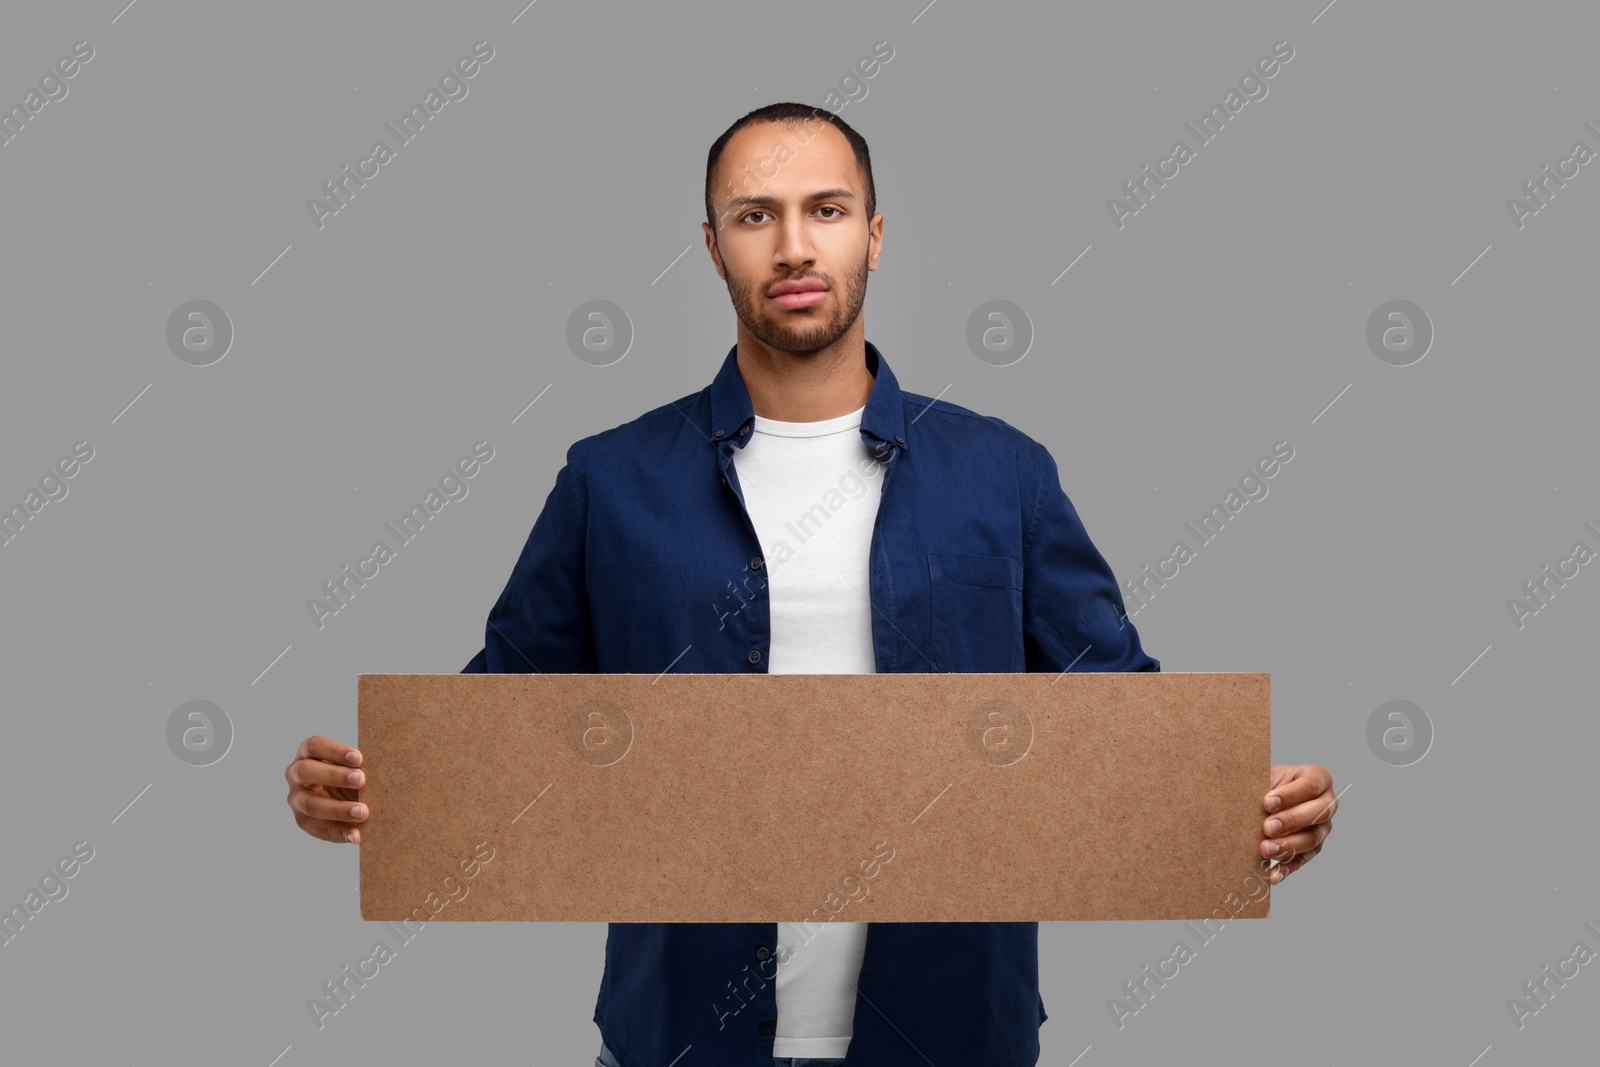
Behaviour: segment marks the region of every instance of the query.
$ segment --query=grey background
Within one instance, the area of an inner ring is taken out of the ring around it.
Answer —
[[[1520,1031],[1505,1003],[1600,921],[1600,867],[1586,841],[1596,735],[1590,677],[1600,584],[1590,565],[1520,630],[1505,603],[1600,521],[1594,453],[1593,163],[1519,231],[1505,202],[1600,121],[1594,10],[1551,3],[1112,5],[639,3],[235,4],[9,4],[0,31],[0,103],[13,104],[80,38],[96,55],[0,155],[5,386],[0,402],[0,502],[14,503],[80,438],[96,456],[0,555],[6,697],[0,902],[14,903],[79,839],[96,855],[0,955],[6,1057],[86,1063],[590,1062],[605,926],[431,924],[319,1032],[305,1002],[387,932],[357,920],[356,849],[310,840],[288,821],[282,768],[308,733],[354,740],[357,672],[454,672],[467,662],[570,442],[708,383],[734,337],[732,309],[701,245],[703,163],[710,141],[744,111],[781,99],[817,103],[878,39],[895,54],[842,113],[870,141],[887,238],[866,306],[867,328],[907,388],[1003,417],[1048,444],[1092,536],[1122,579],[1153,563],[1279,439],[1295,459],[1134,621],[1166,671],[1271,670],[1276,762],[1326,764],[1343,792],[1336,832],[1319,858],[1276,890],[1271,920],[1230,925],[1119,1031],[1105,1002],[1186,934],[1177,922],[1042,925],[1043,1064],[1124,1064],[1287,1055],[1310,1063],[1546,1063],[1589,1049],[1599,980],[1588,966]],[[480,438],[497,451],[459,500],[319,632],[304,604]],[[481,38],[496,51],[469,87],[320,231],[304,205]],[[1282,38],[1296,53],[1230,126],[1119,231],[1105,205]],[[209,368],[182,363],[165,344],[167,316],[193,299],[213,300],[232,318],[232,350]],[[566,317],[591,298],[624,307],[636,333],[626,359],[596,368],[566,348]],[[1036,335],[1026,359],[996,368],[966,347],[967,315],[991,298],[1022,306]],[[1367,316],[1394,298],[1425,308],[1436,337],[1420,363],[1394,368],[1366,347]],[[1426,759],[1396,768],[1367,747],[1368,716],[1394,698],[1423,707],[1436,734]],[[168,716],[196,698],[222,706],[235,732],[225,759],[196,768],[167,749]],[[1158,864],[1160,841],[1129,843]]]

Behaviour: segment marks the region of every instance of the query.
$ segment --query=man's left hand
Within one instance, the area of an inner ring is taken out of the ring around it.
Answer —
[[[1338,803],[1330,770],[1320,765],[1274,765],[1271,769],[1271,782],[1262,806],[1269,814],[1263,824],[1264,839],[1260,846],[1262,857],[1278,861],[1268,875],[1269,884],[1276,884],[1317,856],[1332,828],[1332,818]]]

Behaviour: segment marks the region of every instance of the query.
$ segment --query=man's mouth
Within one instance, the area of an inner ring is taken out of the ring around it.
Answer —
[[[828,289],[824,283],[809,280],[779,283],[769,291],[769,296],[775,304],[785,309],[795,309],[813,306],[821,302],[828,295]]]

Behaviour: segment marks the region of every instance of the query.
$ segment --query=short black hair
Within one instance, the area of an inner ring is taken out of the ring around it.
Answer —
[[[764,122],[780,122],[797,126],[819,117],[832,125],[842,133],[852,148],[864,186],[866,201],[866,216],[869,221],[876,212],[876,199],[869,150],[866,142],[858,132],[835,113],[809,105],[792,102],[782,102],[768,105],[750,112],[736,121],[711,145],[708,155],[705,185],[705,202],[707,221],[715,234],[718,229],[712,198],[713,175],[724,148],[733,135],[748,125]]]

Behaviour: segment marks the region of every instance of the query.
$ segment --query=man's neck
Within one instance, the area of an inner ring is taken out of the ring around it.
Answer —
[[[747,335],[741,326],[737,343],[736,362],[756,414],[764,418],[792,422],[814,422],[841,416],[865,406],[874,380],[866,366],[864,334],[859,325],[827,348],[808,353],[792,353],[775,350]]]

